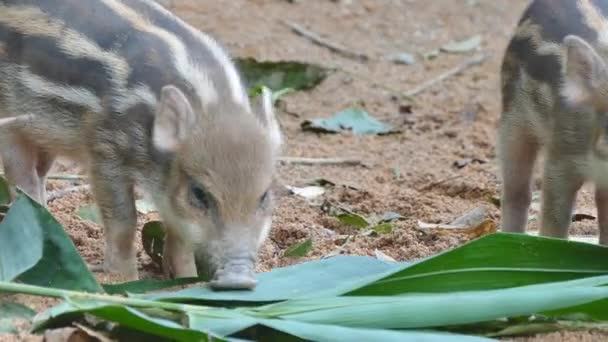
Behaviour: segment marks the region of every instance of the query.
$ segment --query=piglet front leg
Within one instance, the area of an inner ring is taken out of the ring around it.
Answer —
[[[137,280],[138,276],[135,245],[134,240],[137,220],[134,193],[133,182],[117,168],[107,163],[98,163],[92,167],[91,178],[92,189],[103,220],[105,244],[103,264],[102,268],[104,272],[118,275],[126,280]]]

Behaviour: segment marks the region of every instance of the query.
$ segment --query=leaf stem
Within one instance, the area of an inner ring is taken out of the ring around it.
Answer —
[[[0,292],[18,293],[37,296],[58,298],[68,300],[96,300],[114,304],[124,305],[133,307],[152,308],[158,308],[172,311],[185,312],[194,312],[219,311],[220,309],[206,306],[165,302],[134,298],[103,294],[88,293],[75,291],[52,288],[43,287],[32,285],[9,282],[0,281]]]

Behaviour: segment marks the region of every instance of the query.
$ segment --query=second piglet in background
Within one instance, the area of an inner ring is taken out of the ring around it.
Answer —
[[[250,104],[244,84],[228,55],[213,39],[184,22],[152,0],[40,0],[20,1],[0,1],[0,117],[28,115],[29,120],[17,122],[1,135],[0,151],[8,180],[39,201],[45,203],[45,176],[57,155],[72,157],[87,166],[94,195],[103,219],[105,242],[103,270],[130,279],[138,278],[134,240],[136,224],[134,185],[139,184],[153,200],[166,227],[164,270],[170,277],[196,276],[194,254],[203,255],[213,275],[212,286],[216,288],[253,288],[255,284],[254,269],[257,250],[270,230],[275,164],[281,142],[281,135],[274,115],[269,92],[265,90],[256,104]]]
[[[541,147],[546,151],[542,180],[541,235],[567,239],[577,192],[586,180],[594,181],[596,185],[596,196],[601,244],[608,244],[608,115],[608,74],[607,55],[608,1],[566,0],[534,0],[523,16],[505,54],[502,70],[503,113],[500,124],[499,149],[503,180],[501,229],[510,232],[524,232],[528,221],[528,209],[531,203],[531,182],[534,165]]]

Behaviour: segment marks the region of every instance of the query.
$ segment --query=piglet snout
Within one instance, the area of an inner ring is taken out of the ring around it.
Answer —
[[[213,278],[210,283],[211,288],[215,290],[253,290],[257,284],[255,277],[254,265],[254,261],[249,258],[236,258],[228,261],[222,268],[217,270]]]

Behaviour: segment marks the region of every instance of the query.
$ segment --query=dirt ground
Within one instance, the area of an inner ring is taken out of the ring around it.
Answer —
[[[403,216],[392,233],[378,236],[364,236],[344,226],[323,212],[320,207],[296,196],[285,196],[280,199],[270,237],[261,250],[259,272],[339,252],[346,254],[374,255],[376,249],[399,261],[414,260],[460,245],[468,239],[464,236],[423,233],[417,229],[417,222],[446,223],[479,206],[488,207],[490,219],[499,220],[499,212],[489,199],[498,195],[499,183],[495,158],[496,125],[500,109],[499,68],[503,52],[514,27],[528,1],[462,0],[355,0],[327,1],[245,0],[213,1],[173,0],[172,10],[191,24],[214,35],[237,57],[251,56],[261,60],[294,60],[314,63],[339,69],[314,90],[288,95],[280,106],[279,116],[286,141],[284,155],[294,157],[348,157],[362,160],[366,166],[322,166],[280,165],[280,178],[285,185],[302,186],[312,179],[325,178],[346,186],[332,187],[324,197],[362,214],[371,215],[395,212]],[[360,102],[373,116],[402,130],[400,134],[384,136],[356,136],[349,134],[321,135],[302,131],[300,124],[303,120],[327,116]],[[74,212],[79,206],[92,202],[87,191],[69,194],[49,203],[53,212],[64,225],[84,258],[91,263],[100,262],[102,253],[102,231],[99,226],[79,219]],[[414,102],[398,99],[393,95],[413,88],[472,57],[476,52],[457,54],[442,54],[427,61],[420,56],[453,40],[462,40],[478,34],[482,36],[481,52],[491,55],[484,63],[429,89],[416,97]],[[297,23],[352,50],[370,55],[371,60],[365,63],[342,57],[291,32],[283,21]],[[530,341],[598,341],[608,339],[606,332],[593,332],[548,334],[521,340]],[[312,237],[314,249],[304,258],[288,258],[281,256],[287,247]],[[140,248],[140,269],[142,277],[160,277],[159,270]],[[409,52],[417,57],[414,65],[398,65],[387,60],[386,56],[397,52]],[[595,215],[591,192],[584,188],[576,212]],[[572,234],[596,234],[596,220],[574,223]],[[76,173],[78,169],[68,163],[59,163],[53,173]],[[49,191],[74,185],[68,181],[50,181]],[[479,160],[458,168],[453,164],[468,158]],[[38,299],[25,300],[30,303],[45,307]],[[148,218],[141,216],[140,227]],[[344,243],[346,235],[353,236]]]

